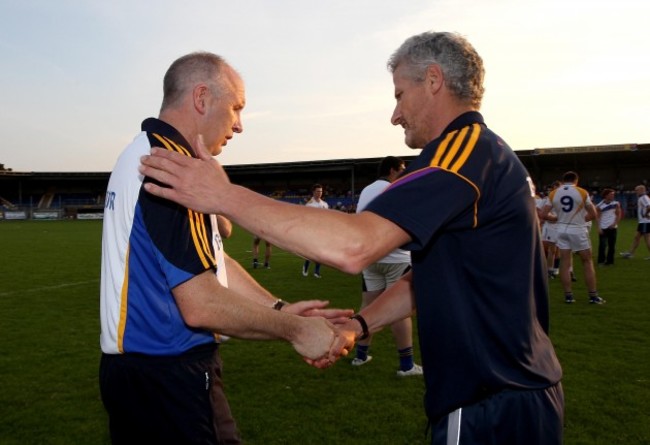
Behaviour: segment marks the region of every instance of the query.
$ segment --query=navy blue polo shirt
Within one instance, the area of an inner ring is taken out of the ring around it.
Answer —
[[[515,154],[502,139],[487,128],[479,112],[468,112],[455,119],[438,138],[430,142],[409,166],[404,175],[373,201],[366,209],[395,223],[409,233],[412,239],[404,248],[412,251],[413,280],[422,360],[426,384],[425,405],[428,418],[433,421],[450,412],[505,389],[540,389],[553,385],[561,379],[562,371],[549,338],[548,293],[544,260],[530,178]]]

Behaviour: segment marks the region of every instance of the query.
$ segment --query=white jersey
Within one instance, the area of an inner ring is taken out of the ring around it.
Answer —
[[[389,181],[382,179],[378,179],[363,189],[360,194],[356,212],[359,213],[365,209],[369,203],[385,190],[390,185]],[[410,252],[402,249],[396,249],[390,253],[376,263],[387,263],[391,264],[400,263],[410,263],[411,259]]]
[[[650,223],[650,197],[645,194],[638,198],[637,206],[638,222],[641,223]]]
[[[550,192],[549,199],[553,210],[556,214],[558,219],[558,224],[573,227],[588,227],[588,223],[584,220],[587,215],[586,207],[593,205],[587,191],[573,184],[568,183],[562,185]]]
[[[329,209],[329,206],[326,201],[322,200],[316,201],[315,199],[311,198],[306,204],[306,206],[318,208]]]
[[[151,118],[143,122],[142,131],[119,157],[109,179],[104,214],[102,244],[102,268],[100,290],[100,342],[103,353],[115,354],[132,352],[153,355],[178,355],[196,346],[215,342],[215,333],[205,330],[190,328],[185,322],[172,293],[175,287],[212,268],[223,286],[227,286],[223,247],[215,216],[201,214],[177,205],[167,205],[142,190],[144,179],[138,171],[139,159],[150,151],[154,143],[161,144],[171,150],[188,154],[176,130],[162,121]]]
[[[595,206],[599,211],[600,215],[599,220],[599,228],[602,229],[613,228],[617,228],[617,211],[620,207],[620,204],[616,201],[607,202],[603,200]]]

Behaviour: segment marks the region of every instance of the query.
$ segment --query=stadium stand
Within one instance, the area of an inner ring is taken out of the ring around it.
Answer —
[[[598,201],[597,193],[606,186],[617,190],[617,198],[629,217],[635,214],[636,199],[632,188],[639,184],[647,184],[650,173],[650,144],[622,144],[614,145],[552,148],[516,151],[517,155],[529,172],[538,190],[542,191],[567,170],[576,170],[580,175],[582,187],[589,190]],[[325,187],[325,199],[331,207],[344,211],[353,211],[361,189],[374,180],[381,157],[369,158],[236,165],[224,166],[232,182],[240,184],[273,198],[302,205],[310,194],[311,184],[320,183]],[[10,212],[23,212],[28,219],[40,211],[56,212],[61,218],[102,217],[105,192],[110,172],[15,172],[0,165],[0,219]],[[404,156],[407,163],[415,156]]]

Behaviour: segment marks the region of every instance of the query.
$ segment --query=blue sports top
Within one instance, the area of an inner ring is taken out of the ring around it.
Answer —
[[[438,138],[430,142],[396,182],[369,204],[367,209],[395,223],[410,234],[412,241],[403,247],[412,251],[413,279],[421,352],[426,384],[425,407],[429,420],[434,421],[460,407],[465,406],[505,389],[540,389],[553,385],[561,379],[562,371],[549,338],[548,293],[543,253],[530,178],[515,154],[502,139],[487,128],[479,112],[468,112],[455,119]]]
[[[147,193],[142,186],[145,179],[138,171],[141,156],[149,153],[152,146],[159,146],[191,156],[190,145],[173,127],[158,119],[148,118],[142,124],[142,130],[120,155],[109,180],[104,213],[100,310],[101,322],[100,344],[103,352],[111,354],[134,352],[152,355],[176,355],[202,344],[215,342],[215,335],[211,332],[191,328],[185,324],[172,293],[173,288],[209,269],[216,269],[222,257],[221,240],[213,218]]]

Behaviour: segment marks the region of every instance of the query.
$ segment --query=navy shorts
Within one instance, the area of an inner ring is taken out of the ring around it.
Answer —
[[[204,444],[209,445],[240,444],[241,440],[224,393],[221,377],[221,363],[216,343],[195,348],[179,356],[167,357],[150,356],[139,354],[102,354],[100,365],[100,390],[103,403],[108,413],[111,439],[113,444],[152,443],[161,444]]]
[[[564,399],[561,382],[549,388],[537,390],[504,390],[472,405],[463,407],[447,415],[432,426],[432,445],[515,445],[519,444],[530,445],[561,445],[563,438],[563,415]]]
[[[639,223],[637,227],[637,232],[639,232],[641,234],[650,234],[650,223]]]

